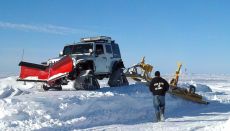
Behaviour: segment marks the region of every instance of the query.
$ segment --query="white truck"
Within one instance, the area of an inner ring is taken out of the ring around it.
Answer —
[[[60,53],[58,58],[51,59],[46,63],[48,66],[52,66],[57,62],[64,57],[68,55],[72,58],[73,62],[74,69],[69,73],[68,77],[63,79],[60,83],[67,84],[69,80],[75,80],[74,88],[78,90],[92,90],[100,88],[97,79],[101,80],[104,78],[109,78],[108,85],[112,87],[120,86],[129,84],[127,79],[123,72],[124,66],[121,56],[119,46],[116,42],[110,38],[112,37],[102,36],[97,37],[81,38],[80,42],[67,45],[64,48]],[[45,91],[50,88],[48,86],[44,86]]]

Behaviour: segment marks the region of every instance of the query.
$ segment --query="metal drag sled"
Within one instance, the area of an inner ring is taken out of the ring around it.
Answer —
[[[202,96],[194,92],[196,91],[196,87],[192,85],[189,86],[189,89],[183,88],[178,86],[179,76],[182,65],[182,64],[179,63],[178,66],[178,68],[175,74],[175,76],[170,82],[170,90],[167,92],[170,93],[172,95],[180,97],[184,99],[192,101],[197,103],[204,104],[209,104],[209,102],[208,102],[204,100],[203,100]]]
[[[170,94],[174,96],[182,98],[186,100],[187,100],[201,104],[209,104],[209,102],[205,101],[202,96],[196,93],[195,92],[195,86],[191,85],[189,86],[189,90],[185,89],[187,88],[178,87],[177,83],[178,83],[180,71],[182,66],[182,64],[178,64],[178,68],[175,75],[175,78],[172,79],[170,83],[170,88],[168,92]],[[127,77],[131,77],[134,80],[138,82],[140,82],[145,84],[148,86],[149,86],[152,79],[152,77],[150,76],[153,69],[153,66],[150,65],[145,63],[145,58],[143,58],[140,63],[137,64],[127,69],[125,73]]]

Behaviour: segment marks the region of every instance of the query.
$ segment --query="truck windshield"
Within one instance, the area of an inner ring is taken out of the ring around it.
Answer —
[[[89,53],[89,49],[93,49],[93,44],[75,44],[77,45],[73,45],[65,46],[63,51],[63,55],[76,54],[80,54]]]

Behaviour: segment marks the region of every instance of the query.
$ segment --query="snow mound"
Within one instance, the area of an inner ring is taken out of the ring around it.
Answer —
[[[212,92],[212,89],[208,86],[204,84],[198,84],[194,82],[185,82],[187,83],[183,83],[179,85],[180,87],[187,88],[189,90],[190,85],[192,85],[196,88],[196,92],[204,92],[202,93],[208,92]]]
[[[17,96],[22,94],[26,94],[30,93],[27,91],[23,91],[23,89],[28,89],[33,87],[33,84],[31,83],[27,85],[23,85],[25,84],[22,82],[18,82],[16,81],[16,77],[7,77],[9,78],[0,79],[0,99],[9,98],[7,97]]]
[[[199,92],[212,92],[212,90],[209,86],[202,84],[194,84],[195,88],[196,86],[196,91]]]
[[[225,122],[221,128],[222,131],[228,131],[230,128],[230,118],[226,123]]]
[[[218,126],[214,125],[208,127],[208,126],[204,128],[204,131],[229,131],[230,127],[230,119],[227,120],[227,121],[223,123],[224,122],[218,122]]]
[[[24,93],[23,92],[23,91],[17,88],[7,87],[6,88],[0,89],[0,99],[6,98],[9,97],[16,96]]]
[[[2,89],[8,87],[18,88],[23,90],[32,88],[37,84],[33,82],[27,82],[17,81],[17,77],[15,76],[13,77],[9,77],[1,79],[0,80],[0,89]]]
[[[41,86],[35,83],[16,82],[17,77],[0,78],[0,129],[3,130],[59,130],[141,130],[180,130],[223,130],[228,128],[229,122],[228,120],[230,115],[230,95],[228,92],[222,93],[226,90],[230,90],[230,86],[223,85],[220,88],[216,86],[214,91],[211,85],[209,88],[209,83],[192,83],[197,89],[198,94],[201,94],[206,97],[210,103],[209,105],[203,105],[184,100],[180,98],[167,94],[166,95],[166,111],[165,109],[166,121],[163,123],[154,123],[153,97],[148,88],[148,87],[142,84],[133,84],[128,86],[109,88],[106,80],[99,81],[101,89],[94,91],[75,91],[72,82],[65,86],[63,91],[50,91],[42,92],[37,89]],[[190,85],[191,83],[188,82],[184,84]]]
[[[114,88],[110,88],[104,87],[99,90],[95,91],[57,91],[39,92],[35,91],[25,95],[21,95],[17,97],[9,97],[3,101],[1,101],[1,105],[0,109],[2,113],[0,117],[0,128],[4,130],[34,130],[38,129],[47,130],[64,130],[92,128],[92,127],[109,125],[118,124],[127,124],[127,125],[140,123],[153,122],[154,120],[152,99],[152,95],[149,91],[148,87],[144,85],[138,84],[140,85],[135,84],[135,85]],[[182,103],[186,103],[186,101],[180,100],[175,99],[168,95],[166,97],[167,101],[174,101],[168,104],[167,113],[168,111],[170,115],[174,110],[178,110],[179,105],[182,105]],[[13,88],[4,88],[6,93],[13,91]],[[6,89],[10,89],[10,91],[6,91]]]

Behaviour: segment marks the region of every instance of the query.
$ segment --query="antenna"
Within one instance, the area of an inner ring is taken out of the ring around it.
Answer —
[[[23,61],[24,57],[24,50],[23,48],[22,57],[21,61]]]

